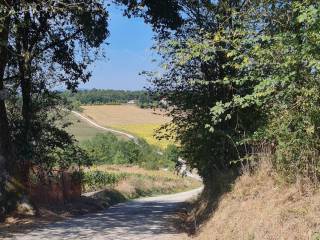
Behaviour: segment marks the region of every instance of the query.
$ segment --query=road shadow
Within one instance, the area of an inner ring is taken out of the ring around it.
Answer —
[[[13,218],[15,223],[8,224],[4,224],[0,225],[0,240],[3,237],[10,238],[16,234],[23,233],[28,233],[36,229],[45,228],[56,222],[67,221],[73,218],[81,216],[85,216],[88,214],[97,213],[105,210],[111,206],[123,202],[127,200],[125,196],[121,193],[115,190],[111,189],[105,189],[105,190],[94,192],[96,193],[89,194],[89,196],[82,196],[78,199],[72,201],[68,201],[63,204],[38,204],[36,207],[37,212],[36,216],[22,216],[14,214],[10,217]]]
[[[4,237],[18,239],[95,239],[97,238],[92,236],[104,236],[100,239],[117,239],[121,240],[134,239],[142,239],[148,236],[160,236],[166,234],[174,234],[178,231],[172,226],[172,218],[175,214],[181,203],[179,202],[150,201],[146,202],[132,201],[133,202],[123,203],[110,208],[106,211],[87,215],[65,221],[49,224],[25,231],[23,235],[19,235],[7,233]]]
[[[181,232],[185,232],[189,235],[196,235],[201,226],[205,225],[212,216],[218,207],[220,202],[223,195],[231,191],[232,190],[232,186],[239,175],[238,171],[231,170],[222,172],[220,171],[215,172],[210,179],[207,179],[204,184],[204,189],[202,193],[198,199],[185,205],[183,209],[179,212],[179,216],[175,224],[176,228]]]

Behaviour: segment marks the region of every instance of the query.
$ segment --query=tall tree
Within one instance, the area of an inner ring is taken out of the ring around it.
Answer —
[[[45,110],[52,109],[58,102],[52,100],[51,88],[59,84],[65,84],[68,89],[75,90],[80,82],[85,82],[89,80],[90,74],[88,67],[100,52],[101,46],[108,35],[107,24],[108,14],[103,1],[95,0],[77,1],[67,0],[63,1],[52,0],[48,1],[1,1],[0,24],[1,29],[0,34],[1,41],[0,52],[0,89],[1,93],[0,102],[0,149],[1,179],[9,174],[8,167],[13,155],[18,157],[14,162],[15,175],[18,168],[20,181],[28,185],[29,172],[33,161],[37,160],[36,154],[42,141],[48,143],[46,147],[65,146],[55,141],[64,141],[64,134],[49,126],[48,114],[43,114]],[[5,189],[1,183],[0,196],[1,209],[6,207]],[[15,117],[8,120],[8,106],[10,106],[10,117]],[[39,138],[39,132],[45,133]],[[11,144],[13,142],[17,147],[13,148]],[[18,109],[21,114],[16,114]],[[12,150],[16,150],[11,156]]]
[[[232,46],[221,37],[221,31],[226,30],[230,32],[235,30],[236,26],[233,20],[234,12],[239,11],[243,6],[243,1],[223,0],[219,1],[180,1],[181,8],[185,11],[183,25],[167,38],[160,35],[158,46],[163,57],[164,72],[161,77],[152,78],[153,86],[151,91],[162,98],[166,98],[170,105],[168,109],[173,119],[173,125],[167,127],[172,128],[181,144],[185,157],[192,166],[198,168],[200,173],[206,180],[210,180],[215,171],[229,169],[230,162],[240,160],[244,155],[245,147],[237,145],[245,134],[252,132],[258,124],[255,120],[259,112],[255,107],[249,108],[235,108],[224,111],[223,104],[230,101],[236,93],[246,92],[245,88],[236,88],[232,82],[225,81],[237,73],[235,66],[227,65],[230,60],[229,54],[232,50]],[[222,118],[216,118],[216,114],[222,111]]]
[[[6,77],[12,81],[18,83],[22,97],[21,115],[23,120],[22,125],[19,145],[22,146],[19,150],[23,182],[28,183],[28,174],[31,164],[33,147],[32,144],[35,140],[32,134],[32,121],[36,113],[33,108],[33,95],[39,91],[48,90],[54,82],[59,83],[66,84],[69,89],[75,90],[79,83],[88,81],[90,73],[87,69],[88,65],[93,61],[99,47],[108,35],[107,26],[107,19],[108,15],[105,9],[102,1],[84,1],[80,3],[77,1],[57,1],[53,0],[44,2],[34,1],[33,4],[27,4],[17,3],[13,6],[14,12],[11,17],[11,31],[9,37],[9,45],[11,56],[9,70]],[[40,80],[39,74],[44,74]]]
[[[6,206],[8,191],[7,186],[9,178],[9,170],[11,166],[12,167],[14,159],[10,132],[7,111],[5,102],[8,95],[4,82],[4,76],[8,61],[8,43],[9,35],[10,19],[9,14],[11,1],[0,1],[0,222],[3,217],[6,211]]]

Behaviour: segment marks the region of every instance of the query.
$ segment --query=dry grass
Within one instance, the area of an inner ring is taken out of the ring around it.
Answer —
[[[245,174],[236,181],[231,191],[223,195],[218,199],[214,196],[217,204],[213,211],[210,219],[201,229],[198,235],[193,239],[202,240],[228,239],[261,240],[268,239],[303,240],[320,239],[320,192],[306,184],[288,185],[279,182],[279,180],[268,165],[264,165],[253,175]],[[199,216],[207,206],[207,200],[202,199],[194,210]]]
[[[168,194],[172,193],[185,191],[197,188],[201,186],[200,182],[190,178],[183,178],[174,174],[170,171],[158,170],[148,170],[135,166],[104,165],[97,166],[93,167],[88,171],[96,171],[94,170],[104,171],[110,173],[126,173],[127,177],[116,185],[114,189],[125,196],[125,197],[130,199],[145,196],[152,196],[162,194]]]
[[[131,174],[137,174],[147,176],[163,178],[169,178],[173,180],[179,180],[183,179],[179,176],[170,171],[160,170],[147,170],[138,166],[114,165],[98,165],[90,168],[90,170],[96,170],[110,172],[119,172]]]
[[[155,111],[151,109],[142,109],[134,105],[95,105],[91,106],[81,106],[84,110],[84,114],[95,121],[99,124],[105,126],[121,125],[144,124],[153,124],[160,125],[164,123],[169,122],[171,119],[165,116],[164,117],[164,113],[157,110]]]
[[[155,132],[161,125],[171,121],[169,117],[165,116],[164,113],[158,110],[146,109],[142,109],[134,105],[100,105],[96,106],[83,106],[84,111],[83,114],[92,119],[99,124],[103,126],[109,127],[127,132],[139,137],[143,138],[150,144],[156,145],[165,148],[168,144],[172,144],[172,142],[165,140],[160,141],[154,137]]]

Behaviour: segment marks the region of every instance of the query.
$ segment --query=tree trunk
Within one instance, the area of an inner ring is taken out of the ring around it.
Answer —
[[[29,173],[31,165],[31,159],[32,155],[31,151],[30,142],[31,141],[30,137],[32,113],[32,106],[31,93],[32,89],[31,76],[30,53],[28,49],[29,49],[29,38],[28,40],[29,33],[30,17],[30,13],[26,11],[23,23],[18,30],[19,34],[17,40],[17,52],[19,56],[18,64],[20,84],[22,96],[22,106],[21,113],[23,118],[22,139],[21,143],[24,147],[22,154],[23,158],[21,164],[20,176],[21,180],[28,189],[29,182]]]
[[[30,140],[31,120],[32,116],[31,115],[32,110],[31,109],[31,80],[27,73],[28,68],[28,64],[24,61],[21,66],[20,71],[21,75],[20,82],[21,80],[22,101],[23,99],[22,108],[23,125],[22,134],[22,143],[26,147],[26,151],[24,152],[21,176],[21,179],[27,188],[28,187],[29,179],[29,173],[31,165],[31,158],[30,151],[33,151],[29,148],[30,144]]]
[[[0,47],[0,221],[3,219],[7,210],[8,199],[7,198],[7,183],[10,179],[9,174],[13,164],[14,159],[13,155],[10,131],[5,101],[7,94],[5,90],[4,79],[4,75],[7,64],[8,57],[7,56],[8,33],[10,22],[9,17],[2,22],[4,23],[2,31],[0,31],[0,40],[1,44]]]
[[[4,160],[10,156],[11,148],[11,144],[9,130],[9,126],[6,108],[5,101],[7,95],[5,90],[4,81],[4,77],[5,69],[7,65],[7,51],[8,35],[9,23],[9,19],[6,19],[4,23],[4,29],[0,33],[0,42],[2,43],[0,46],[0,156],[2,156],[2,161],[0,160],[0,171],[4,169],[9,164]]]

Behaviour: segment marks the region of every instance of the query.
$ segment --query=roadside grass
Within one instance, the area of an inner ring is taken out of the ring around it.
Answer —
[[[98,184],[95,185],[91,184],[85,184],[85,191],[94,191],[106,189],[113,189],[122,194],[127,199],[132,199],[142,197],[174,193],[190,190],[201,186],[200,182],[191,178],[183,178],[174,174],[173,172],[162,170],[148,170],[135,166],[104,165],[100,165],[85,170],[85,174],[89,174],[97,172],[106,173],[106,175],[114,176],[117,180],[104,185]]]
[[[197,234],[191,238],[182,238],[185,239],[204,240],[221,239],[228,239],[232,240],[245,239],[254,239],[258,240],[275,239],[296,239],[307,240],[320,239],[319,228],[320,230],[320,210],[319,206],[320,198],[320,189],[316,188],[305,179],[301,179],[301,181],[294,184],[289,184],[282,181],[283,177],[278,175],[272,168],[270,162],[262,162],[260,167],[254,173],[246,172],[232,183],[228,180],[221,190],[221,194],[207,189],[202,196],[195,204],[185,219],[189,226],[196,226]],[[219,177],[218,182],[222,183],[221,179]],[[201,221],[204,217],[205,221]]]

